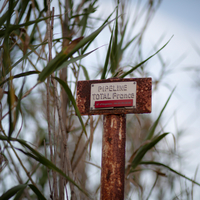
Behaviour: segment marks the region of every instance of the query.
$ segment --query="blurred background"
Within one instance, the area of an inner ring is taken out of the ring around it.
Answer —
[[[76,84],[78,80],[109,78],[119,72],[122,74],[128,71],[138,64],[143,63],[126,77],[152,77],[153,84],[152,105],[152,114],[127,115],[126,170],[125,199],[150,199],[154,200],[183,199],[200,199],[199,185],[200,175],[198,171],[200,146],[200,114],[199,100],[200,94],[200,26],[199,22],[200,14],[200,2],[196,0],[154,0],[92,1],[88,0],[62,1],[52,0],[50,6],[50,10],[54,9],[54,20],[52,36],[52,59],[59,58],[54,64],[67,65],[61,71],[53,70],[54,75],[67,83],[72,94],[76,99]],[[55,85],[47,79],[41,80],[42,84],[37,85],[38,76],[48,64],[50,60],[48,45],[46,41],[48,35],[47,30],[48,19],[43,19],[41,23],[36,22],[16,29],[9,36],[9,45],[14,46],[9,52],[12,67],[21,57],[23,62],[17,64],[5,76],[4,72],[6,66],[4,62],[6,49],[5,45],[6,38],[5,34],[6,26],[1,20],[1,90],[10,92],[10,85],[3,84],[7,78],[27,71],[25,80],[21,74],[19,79],[9,79],[14,88],[12,95],[19,99],[21,89],[32,92],[21,101],[20,116],[11,137],[22,139],[68,174],[68,166],[61,166],[62,156],[62,143],[66,140],[71,165],[75,182],[90,194],[95,200],[100,198],[101,157],[103,125],[102,116],[82,116],[83,122],[88,134],[88,138],[84,134],[83,127],[75,114],[71,96],[67,92],[67,98],[58,83]],[[42,163],[43,158],[38,160],[24,152],[34,153],[29,147],[20,147],[21,143],[13,143],[25,167],[32,176],[33,182],[47,199],[64,199],[71,198],[72,187],[66,180],[58,184],[56,180],[62,180],[58,174],[54,175],[51,170],[47,170],[49,166]],[[13,146],[8,142],[3,141],[2,137],[0,145],[1,160],[0,181],[0,196],[14,186],[30,183],[30,179],[16,155],[12,150]],[[47,6],[48,1],[28,1],[27,5],[23,0],[14,9],[10,21],[14,24],[26,23],[49,16]],[[75,39],[82,36],[87,37],[101,26],[110,15],[109,21],[113,20],[94,38],[88,46],[77,50],[75,54],[80,60],[67,63],[58,54]],[[141,158],[141,162],[148,161],[163,163],[163,166],[134,163],[134,157],[145,145],[146,139],[150,132],[151,128],[160,114],[162,114],[149,141],[153,141],[157,136],[166,133],[170,133],[157,143],[155,147],[149,148]],[[1,121],[2,136],[9,135],[10,121],[10,114],[6,114],[10,108],[9,99],[5,93],[1,101],[1,115],[4,116]],[[56,107],[56,94],[57,90],[62,112],[63,122],[67,137],[62,138],[59,117],[59,112]],[[17,199],[36,199],[37,194],[27,187],[23,195],[13,197]],[[0,1],[1,19],[9,8],[8,1]],[[77,199],[89,199],[76,189]],[[107,69],[105,63],[109,49],[110,44],[112,44]],[[68,19],[68,27],[66,32],[63,23]],[[39,44],[39,48],[27,56],[26,55]],[[156,52],[158,53],[146,62],[141,63]],[[81,55],[99,48],[85,57]],[[165,108],[164,106],[175,87],[175,89]],[[48,130],[52,131],[52,135],[48,136]],[[50,111],[46,110],[49,101]],[[50,97],[46,98],[48,89]],[[106,68],[106,74],[102,74]],[[116,34],[116,23],[118,28]],[[198,181],[196,185],[193,180]],[[63,195],[61,191],[65,191]]]
[[[173,36],[170,42],[160,53],[160,59],[156,56],[148,61],[148,65],[145,69],[148,75],[152,77],[154,82],[159,81],[159,87],[155,89],[152,98],[152,111],[151,116],[154,120],[157,117],[173,88],[176,87],[175,91],[162,117],[162,127],[164,131],[172,133],[176,137],[175,141],[168,135],[168,147],[175,145],[177,154],[177,160],[172,162],[171,166],[175,168],[191,178],[195,176],[196,169],[198,171],[199,162],[198,155],[200,151],[199,143],[200,139],[199,130],[200,126],[199,87],[199,81],[200,41],[199,37],[200,27],[198,20],[200,16],[198,9],[200,5],[200,2],[196,1],[181,0],[175,1],[167,0],[163,0],[150,21],[148,26],[144,34],[142,45],[142,54],[143,58],[147,58],[152,50],[157,50],[160,45],[165,43]],[[138,4],[145,5],[145,1],[129,1],[126,13],[129,17],[130,22],[134,20],[134,16],[137,12]],[[113,2],[102,1],[98,12],[107,16],[115,6]],[[144,16],[132,31],[131,30],[131,24],[129,28],[132,35],[140,30],[146,19]],[[124,59],[124,63],[129,62],[134,62],[135,55],[130,53],[130,55],[126,55]],[[106,34],[102,33],[98,42],[99,46],[105,43],[101,41],[108,40]],[[91,70],[94,75],[95,71],[94,66],[98,66],[98,61],[90,60]],[[198,185],[194,192],[194,199],[199,199]],[[177,197],[177,199],[192,199],[186,195],[185,197]],[[143,177],[143,181],[146,182],[148,175]],[[101,58],[103,52],[99,52],[98,58]],[[197,173],[196,180],[199,180],[199,173]],[[185,185],[185,180],[181,179],[182,184]],[[154,196],[152,199],[159,199]],[[96,157],[96,151],[93,157]],[[172,197],[168,197],[168,199],[173,199]],[[179,159],[179,164],[176,163]],[[148,178],[151,180],[151,176]],[[167,199],[163,197],[161,199]]]

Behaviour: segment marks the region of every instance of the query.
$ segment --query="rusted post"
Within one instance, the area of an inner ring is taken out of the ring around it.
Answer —
[[[104,129],[102,149],[102,158],[101,181],[101,200],[124,200],[124,182],[125,160],[125,145],[126,123],[126,114],[133,113],[141,114],[144,113],[151,113],[151,102],[152,80],[151,78],[129,78],[125,79],[115,78],[102,80],[79,81],[77,85],[77,96],[76,103],[81,115],[104,115]]]
[[[104,115],[103,125],[104,129],[103,137],[102,152],[102,159],[101,182],[101,200],[123,200],[124,198],[124,182],[125,160],[125,152],[126,130],[126,115],[124,114],[119,114],[117,115]]]

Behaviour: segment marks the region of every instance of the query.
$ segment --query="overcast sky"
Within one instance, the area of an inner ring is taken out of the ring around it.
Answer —
[[[160,7],[156,13],[147,30],[143,44],[144,48],[143,47],[144,52],[143,57],[146,58],[149,56],[149,52],[163,34],[164,36],[163,42],[160,44],[159,48],[167,42],[173,34],[173,37],[169,44],[160,52],[165,61],[169,63],[169,67],[174,67],[173,74],[166,78],[163,84],[169,84],[172,88],[177,87],[174,95],[169,105],[169,109],[165,112],[169,114],[177,108],[179,114],[178,119],[179,123],[184,125],[185,127],[192,124],[192,128],[195,128],[195,132],[198,132],[200,119],[199,116],[200,108],[198,100],[200,93],[194,86],[195,74],[184,70],[186,68],[190,68],[194,66],[200,66],[200,49],[198,54],[194,47],[196,46],[200,48],[200,25],[199,21],[200,17],[200,11],[199,13],[200,4],[200,0],[163,0]],[[171,91],[163,85],[160,89],[158,93],[153,96],[153,106],[152,114],[156,116],[163,104],[165,102]],[[101,1],[103,2],[100,7],[102,8],[100,12],[104,11],[107,15],[112,12],[114,7],[112,1]],[[159,69],[158,62],[154,59],[149,60],[150,70],[154,70],[156,74]],[[182,55],[183,57],[182,61],[177,63],[176,62]],[[174,126],[172,123],[170,126],[172,131]],[[160,101],[156,101],[159,97]],[[195,116],[192,119],[191,115]],[[146,55],[144,54],[146,49]],[[154,106],[155,102],[157,106]],[[200,142],[200,135],[199,140]]]
[[[169,122],[164,131],[171,131],[173,134],[177,129],[176,124],[179,130],[184,130],[184,136],[179,145],[181,151],[185,153],[186,167],[182,170],[187,176],[192,177],[194,176],[196,167],[200,164],[200,159],[199,155],[200,151],[200,108],[199,103],[200,91],[194,87],[194,81],[196,77],[195,73],[190,73],[184,70],[186,67],[199,66],[200,70],[200,49],[199,53],[195,50],[194,46],[200,47],[200,21],[199,23],[200,15],[200,0],[164,0],[153,19],[145,35],[144,45],[148,52],[148,47],[152,47],[163,34],[165,34],[163,42],[166,43],[173,34],[174,36],[169,44],[161,53],[165,59],[171,63],[171,67],[174,67],[174,73],[164,80],[165,82],[169,84],[172,88],[176,86],[175,92],[164,114],[163,121],[164,124]],[[152,98],[152,116],[157,116],[168,97],[171,91],[163,85],[158,92]],[[104,12],[112,13],[113,7],[109,11],[108,1],[103,1],[107,4],[103,6]],[[153,59],[150,61],[152,70],[157,70],[157,64]],[[174,65],[173,64],[181,55],[185,55],[183,61]],[[174,113],[176,111],[176,118],[175,120]],[[197,180],[200,180],[200,176],[199,174]]]
[[[194,87],[194,82],[195,74],[186,72],[183,69],[187,67],[198,66],[200,67],[200,57],[194,47],[195,46],[200,47],[200,22],[199,24],[200,14],[199,10],[200,6],[200,1],[194,0],[191,1],[187,0],[164,0],[154,19],[148,29],[149,33],[149,37],[152,42],[156,42],[156,35],[154,35],[156,29],[156,33],[165,33],[168,39],[171,35],[175,35],[174,36],[170,43],[164,50],[165,55],[167,59],[174,61],[180,56],[184,54],[185,58],[181,63],[176,66],[176,72],[172,77],[168,79],[171,83],[177,85],[176,94],[176,104],[180,109],[181,116],[180,121],[184,122],[183,126],[190,126],[192,122],[192,128],[195,128],[195,132],[199,133],[200,123],[199,112],[200,110],[198,104],[200,103],[199,98],[200,92]],[[194,118],[191,117],[191,114],[194,114]],[[200,139],[199,134],[197,134],[198,139]]]
[[[164,0],[151,23],[146,34],[146,42],[156,42],[159,36],[165,33],[165,38],[169,39],[173,34],[174,36],[169,45],[166,47],[162,53],[165,56],[167,60],[176,61],[178,57],[184,54],[186,55],[183,61],[176,66],[175,73],[166,80],[173,86],[177,86],[171,102],[165,113],[166,120],[172,116],[174,111],[177,110],[177,122],[179,130],[184,129],[185,135],[180,144],[181,151],[185,153],[185,160],[187,161],[186,168],[182,170],[187,176],[193,177],[196,169],[200,163],[200,156],[199,158],[200,150],[200,107],[200,91],[194,87],[194,81],[196,77],[195,73],[189,73],[183,70],[185,67],[199,66],[200,70],[200,50],[197,52],[193,46],[197,46],[200,48],[200,11],[199,13],[200,5],[200,0]],[[155,107],[159,103],[158,99],[161,99],[160,107],[163,102],[163,99],[166,99],[170,91],[163,87],[160,90],[153,98],[153,109],[156,112],[160,110]],[[176,129],[174,119],[173,117],[169,122],[168,130],[173,132]],[[200,180],[200,176],[198,173],[197,180]],[[197,186],[196,191],[198,193],[199,188]],[[168,131],[167,128],[164,130]]]

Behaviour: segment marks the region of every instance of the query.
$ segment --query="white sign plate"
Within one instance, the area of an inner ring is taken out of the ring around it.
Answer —
[[[123,108],[136,108],[136,81],[131,81],[133,82],[128,81],[130,82],[115,82],[99,83],[91,84],[90,110],[103,109]]]

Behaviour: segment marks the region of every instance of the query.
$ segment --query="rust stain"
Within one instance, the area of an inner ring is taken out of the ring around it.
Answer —
[[[107,140],[109,143],[110,144],[111,144],[112,138],[107,138]]]
[[[145,106],[146,109],[150,111],[148,112],[151,112],[151,101],[148,101]]]
[[[111,173],[111,171],[109,169],[106,176],[106,180],[109,181]]]
[[[124,198],[124,182],[125,160],[125,145],[126,123],[126,116],[124,115],[106,115],[103,120],[104,124],[104,129],[102,149],[102,160],[101,183],[101,200],[109,199],[110,200],[123,200]],[[111,127],[111,123],[113,124]]]

